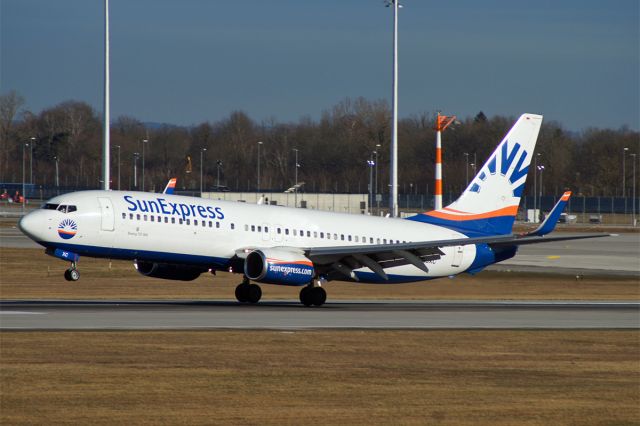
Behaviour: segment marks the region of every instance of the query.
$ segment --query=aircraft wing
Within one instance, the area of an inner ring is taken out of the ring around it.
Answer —
[[[383,269],[391,267],[411,264],[428,273],[428,267],[424,262],[438,259],[444,254],[440,249],[444,247],[478,244],[487,244],[491,246],[512,246],[557,241],[592,238],[608,236],[611,234],[590,234],[547,237],[529,235],[521,236],[511,234],[495,236],[466,238],[382,245],[321,247],[304,249],[305,256],[311,260],[319,272],[329,274],[333,272],[337,272],[347,277],[358,280],[353,270],[366,266],[386,281],[387,276]]]

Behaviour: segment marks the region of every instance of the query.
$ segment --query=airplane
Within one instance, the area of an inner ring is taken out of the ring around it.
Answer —
[[[45,247],[45,253],[69,262],[71,267],[64,274],[68,281],[77,281],[80,276],[77,266],[80,256],[114,259],[132,260],[137,271],[146,277],[190,281],[207,272],[225,271],[242,274],[242,282],[236,287],[235,296],[241,303],[257,303],[263,295],[259,283],[302,287],[299,297],[304,306],[322,306],[326,300],[325,283],[335,280],[378,284],[406,283],[453,276],[462,273],[476,274],[490,265],[514,257],[520,245],[544,242],[607,236],[599,234],[547,236],[553,229],[570,195],[566,192],[544,222],[532,232],[515,236],[512,230],[543,117],[535,114],[522,114],[458,199],[442,209],[416,214],[405,219],[330,212],[257,204],[251,204],[173,195],[166,188],[163,194],[128,191],[80,191],[57,196],[47,201],[41,208],[26,215],[19,222],[19,229],[30,238]]]

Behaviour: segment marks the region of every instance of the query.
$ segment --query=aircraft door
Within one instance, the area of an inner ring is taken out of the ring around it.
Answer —
[[[454,247],[453,248],[453,255],[451,267],[459,267],[462,261],[464,252],[464,247],[462,246],[456,246]]]
[[[100,205],[101,213],[101,231],[114,231],[115,215],[113,209],[113,205],[111,199],[104,197],[99,197],[98,201]]]

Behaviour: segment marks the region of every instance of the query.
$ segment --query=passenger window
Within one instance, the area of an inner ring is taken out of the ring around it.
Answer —
[[[202,223],[201,221],[202,227],[206,227],[206,221],[202,221]]]
[[[220,222],[216,222],[216,228],[220,228]]]
[[[357,236],[355,236],[355,242],[359,242],[359,237]]]
[[[320,232],[320,238],[324,238],[324,232]]]
[[[285,229],[285,235],[289,235],[289,229],[287,229],[289,228]]]
[[[310,237],[311,235],[311,231],[307,231],[307,237]]]
[[[334,240],[337,240],[338,239],[338,235],[334,233],[333,236]]]
[[[345,238],[344,234],[341,234],[341,240],[344,241],[345,239]]]
[[[277,228],[277,234],[281,234],[281,228]]]
[[[297,230],[295,229],[293,229],[293,236],[297,236]]]
[[[211,222],[213,221],[209,221],[208,226],[209,224],[209,228],[212,228],[213,223]]]
[[[122,219],[126,219],[126,213],[123,212],[122,215]]]
[[[186,225],[190,225],[190,219],[186,219]]]
[[[269,232],[269,228],[267,227],[265,227],[264,230],[265,233],[268,233]]]
[[[387,244],[387,240],[385,239],[383,239],[383,244]]]
[[[198,225],[198,221],[194,219],[194,226],[197,226]]]
[[[235,224],[233,223],[232,222],[230,226],[231,230],[234,230],[235,228]]]
[[[262,232],[262,227],[261,226],[257,226],[257,230],[258,232]]]
[[[140,214],[136,214],[136,219],[139,221],[141,219],[141,215]]]
[[[174,224],[175,224],[175,218],[172,217],[171,219],[171,223]]]
[[[154,216],[150,216],[150,221],[153,222],[155,221],[155,217]]]
[[[348,235],[348,241],[352,241],[352,236],[350,235]]]
[[[313,233],[313,237],[316,238],[317,238],[318,234],[317,231],[314,231]]]
[[[255,232],[256,228],[255,225],[251,225],[251,231],[254,232]]]

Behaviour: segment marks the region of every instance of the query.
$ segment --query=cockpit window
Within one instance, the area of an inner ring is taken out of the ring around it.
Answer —
[[[60,204],[55,204],[47,203],[45,204],[44,204],[42,208],[44,209],[51,210],[57,210],[59,205]]]
[[[57,208],[57,210],[63,213],[70,213],[76,211],[77,211],[77,207],[73,205],[59,205]]]

